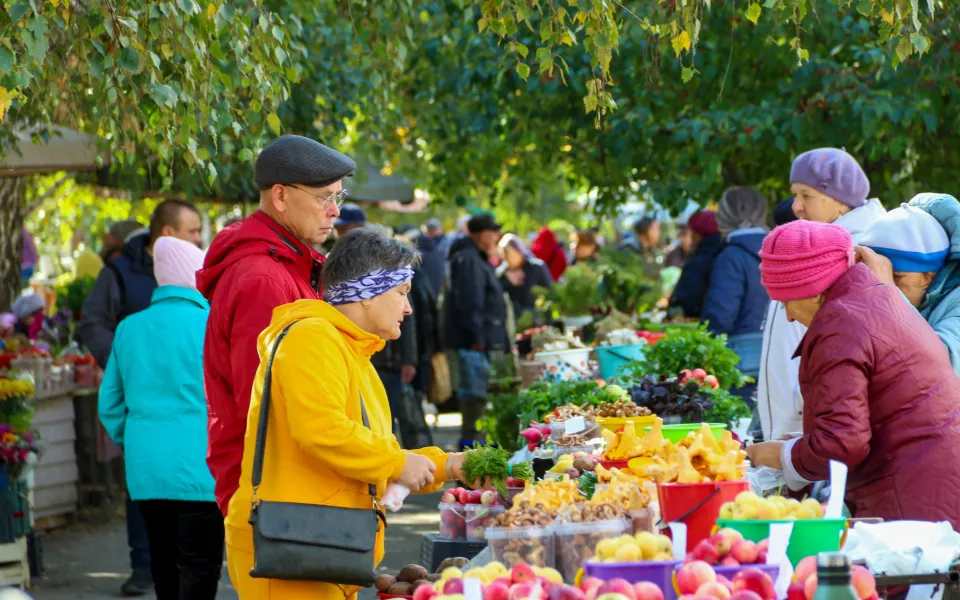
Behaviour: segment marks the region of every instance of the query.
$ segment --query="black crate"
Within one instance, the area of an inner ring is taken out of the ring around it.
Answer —
[[[471,559],[481,552],[487,545],[486,541],[453,540],[440,537],[439,533],[423,534],[421,546],[420,564],[432,574],[439,567],[440,563],[448,558],[454,558],[459,557]]]

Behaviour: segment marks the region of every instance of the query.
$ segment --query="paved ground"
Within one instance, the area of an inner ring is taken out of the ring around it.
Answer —
[[[129,574],[124,522],[121,517],[115,515],[104,523],[91,525],[78,525],[64,530],[51,532],[43,538],[43,556],[46,575],[33,583],[30,593],[37,600],[105,600],[119,597],[119,587]],[[400,513],[390,515],[386,546],[387,552],[381,569],[396,573],[402,566],[419,562],[421,534],[437,531],[439,518],[436,508],[439,498],[439,493],[427,496],[411,496]],[[455,443],[459,425],[459,416],[443,416],[435,436],[437,445],[448,446]],[[224,569],[218,600],[238,600]],[[373,600],[376,596],[371,592],[361,594],[361,600]],[[143,598],[155,598],[152,594]]]

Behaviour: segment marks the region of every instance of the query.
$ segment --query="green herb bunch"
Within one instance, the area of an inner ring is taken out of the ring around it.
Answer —
[[[489,481],[500,493],[506,496],[506,479],[510,477],[531,481],[534,475],[533,469],[530,462],[523,462],[512,465],[508,464],[510,453],[504,449],[477,444],[473,449],[466,450],[466,454],[461,468],[463,480],[468,483]]]

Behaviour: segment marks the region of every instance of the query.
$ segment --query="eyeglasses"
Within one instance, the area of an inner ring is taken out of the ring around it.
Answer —
[[[347,189],[342,189],[341,191],[332,193],[328,196],[323,196],[315,194],[307,190],[295,185],[288,186],[303,192],[321,202],[325,208],[334,203],[339,208],[343,203],[349,192]]]

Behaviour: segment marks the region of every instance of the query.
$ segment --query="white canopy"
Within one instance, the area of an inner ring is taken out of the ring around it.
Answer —
[[[0,176],[13,176],[62,171],[74,172],[95,170],[110,163],[109,153],[100,153],[95,136],[59,126],[51,126],[49,139],[34,143],[33,136],[41,128],[26,128],[18,130],[15,134],[17,141],[15,146],[8,148],[0,160]],[[102,156],[102,162],[97,160],[97,156]]]

